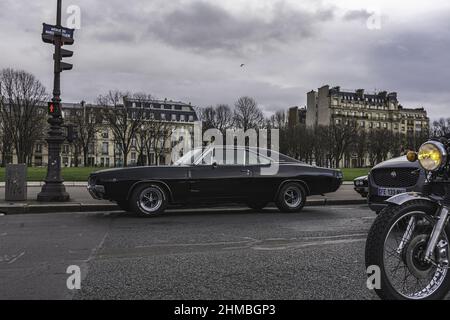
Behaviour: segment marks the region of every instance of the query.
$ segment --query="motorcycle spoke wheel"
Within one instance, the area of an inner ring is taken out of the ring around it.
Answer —
[[[432,295],[442,284],[447,275],[448,269],[444,267],[440,267],[433,263],[427,262],[423,259],[427,244],[433,228],[434,223],[432,217],[422,212],[409,212],[398,219],[392,226],[387,234],[384,245],[384,252],[383,256],[385,273],[394,290],[403,297],[409,299],[424,299]],[[444,232],[442,239],[448,240]]]

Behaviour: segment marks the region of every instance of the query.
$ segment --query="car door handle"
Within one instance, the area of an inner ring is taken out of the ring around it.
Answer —
[[[246,173],[248,175],[250,175],[251,171],[248,169],[245,169],[241,170],[241,172]]]

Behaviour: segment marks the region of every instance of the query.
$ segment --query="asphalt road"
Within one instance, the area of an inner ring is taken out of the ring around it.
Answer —
[[[71,213],[0,216],[0,299],[253,299],[372,299],[376,296],[365,287],[364,249],[367,232],[374,218],[373,212],[362,206],[308,207],[300,214],[282,214],[271,208],[257,214],[247,209],[215,210],[170,211],[167,215],[151,219],[136,218],[121,212],[105,213]],[[71,265],[80,265],[82,275],[81,290],[68,291],[66,268]]]

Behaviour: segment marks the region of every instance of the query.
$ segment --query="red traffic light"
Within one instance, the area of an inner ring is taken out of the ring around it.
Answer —
[[[50,102],[48,104],[48,113],[51,115],[59,115],[60,113],[60,105],[58,103]]]

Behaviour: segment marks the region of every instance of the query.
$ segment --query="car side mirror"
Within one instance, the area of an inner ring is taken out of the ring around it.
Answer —
[[[216,161],[213,161],[212,166],[213,169],[217,168],[217,166],[218,166]]]

